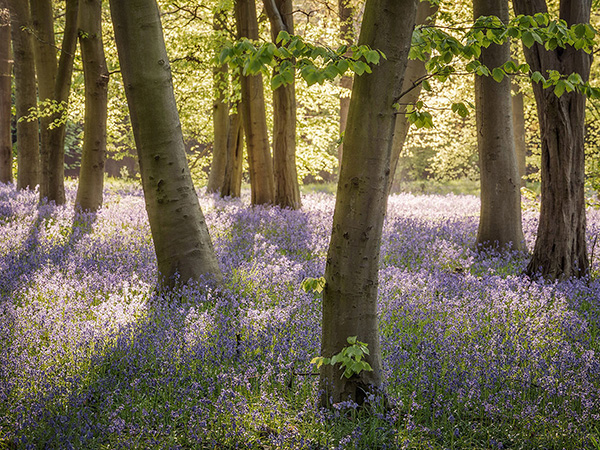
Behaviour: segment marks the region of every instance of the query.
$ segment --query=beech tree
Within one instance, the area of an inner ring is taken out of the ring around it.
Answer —
[[[367,0],[359,41],[383,52],[388,57],[372,68],[372,73],[355,77],[350,104],[334,213],[332,233],[327,258],[323,296],[322,344],[321,355],[326,358],[337,354],[346,346],[348,337],[357,336],[358,340],[367,344],[370,351],[367,360],[373,371],[364,370],[348,378],[343,376],[339,366],[323,365],[321,369],[321,384],[324,390],[323,404],[351,399],[362,404],[367,392],[381,387],[381,360],[377,316],[377,298],[379,259],[382,228],[386,210],[392,141],[396,119],[395,103],[399,98],[414,26],[418,0]]]
[[[40,121],[41,125],[41,146],[40,150],[41,160],[40,197],[61,204],[65,203],[64,180],[64,164],[65,116],[70,91],[73,62],[77,40],[77,24],[79,0],[66,0],[65,19],[65,25],[60,53],[57,60],[57,51],[54,28],[54,16],[52,0],[30,0],[32,27],[35,36],[34,43],[35,64],[37,77],[39,98],[43,105]]]
[[[17,142],[17,189],[35,188],[39,182],[40,159],[39,154],[39,127],[38,120],[27,120],[30,111],[37,108],[37,92],[33,44],[33,37],[29,31],[31,27],[31,19],[28,1],[20,0],[7,0],[8,6],[10,11],[11,31],[14,65],[15,105],[17,122],[16,126]]]
[[[275,205],[297,209],[301,208],[301,202],[295,156],[296,148],[296,98],[294,77],[290,82],[273,89],[273,155],[275,191]],[[272,38],[274,42],[281,31],[285,31],[290,34],[294,34],[293,9],[292,0],[263,0],[267,16],[270,20]]]
[[[235,112],[229,115],[229,121],[227,137],[227,158],[223,182],[220,190],[222,196],[240,197],[241,193],[241,187],[243,167],[243,159],[244,137],[243,123],[241,109],[241,103],[238,101],[235,107]]]
[[[355,9],[352,0],[338,0],[338,12],[340,24],[340,37],[343,43],[349,46],[355,43],[354,17]],[[340,116],[339,120],[340,128],[340,136],[344,133],[346,128],[350,96],[346,94],[349,93],[352,87],[352,83],[353,79],[351,74],[343,74],[340,79],[340,85],[343,89],[340,98]],[[341,143],[338,148],[338,158],[340,162],[343,152],[343,138]]]
[[[155,0],[111,0],[110,4],[120,65],[123,78],[140,165],[141,175],[147,210],[158,263],[159,281],[164,287],[172,287],[177,281],[177,276],[183,283],[209,276],[221,281],[222,276],[189,170],[173,87],[170,65],[166,51],[158,7]]]
[[[499,81],[489,76],[475,75],[475,84],[477,135],[480,172],[481,200],[480,215],[477,239],[477,244],[484,246],[498,246],[502,248],[510,244],[513,249],[525,250],[524,236],[522,231],[520,181],[516,158],[512,116],[511,82],[507,76]],[[497,16],[504,24],[508,23],[508,0],[473,0],[474,19],[483,16]],[[506,42],[500,45],[495,43],[481,50],[480,62],[490,68],[502,67],[510,58],[510,43]]]
[[[242,75],[240,79],[242,100],[242,110],[243,126],[246,137],[246,143],[250,176],[251,192],[251,204],[272,204],[274,200],[274,174],[267,127],[262,74],[253,75]],[[255,0],[235,0],[235,9],[238,38],[244,37],[254,41],[259,39]]]
[[[554,86],[545,89],[541,83],[533,83],[533,91],[536,100],[540,125],[542,154],[541,173],[541,205],[539,227],[532,257],[526,271],[531,276],[541,275],[548,278],[564,278],[587,275],[589,265],[585,235],[586,223],[584,181],[584,134],[586,97],[575,90],[556,95]],[[532,70],[544,75],[553,70],[565,75],[577,74],[584,81],[588,81],[592,58],[590,54],[570,46],[548,50],[537,42],[530,47],[524,46],[525,57]],[[560,0],[560,16],[569,26],[577,24],[589,24],[592,0]],[[545,0],[513,0],[515,14],[531,15],[548,12],[548,8]]]
[[[5,183],[12,182],[12,160],[11,111],[11,83],[12,75],[11,52],[10,17],[7,5],[6,0],[0,0],[0,182]]]
[[[85,104],[84,135],[79,182],[76,199],[76,209],[95,211],[101,207],[103,199],[104,171],[104,163],[106,148],[106,134],[108,91],[109,76],[105,58],[102,37],[102,0],[80,0],[79,17],[79,39],[83,64],[85,87]]]

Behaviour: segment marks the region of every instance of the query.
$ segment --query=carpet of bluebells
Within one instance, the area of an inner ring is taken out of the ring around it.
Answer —
[[[323,275],[334,204],[332,195],[315,193],[304,196],[302,211],[249,206],[247,197],[225,200],[202,194],[201,202],[225,278],[222,286],[199,283],[167,294],[155,291],[156,263],[141,190],[136,185],[112,182],[105,188],[105,206],[96,214],[73,215],[74,185],[69,185],[67,206],[38,204],[37,192],[19,192],[11,185],[0,185],[0,448],[47,449],[304,449],[600,449],[600,266],[595,238],[600,232],[600,211],[588,210],[589,253],[595,252],[590,279],[554,283],[531,280],[521,275],[528,256],[514,252],[477,251],[474,247],[480,201],[474,196],[391,196],[382,245],[379,300],[384,376],[390,407],[359,408],[346,401],[327,411],[319,407],[318,378],[309,360],[319,354],[321,295],[301,290],[302,279]],[[523,216],[526,242],[531,250],[537,226],[535,204]]]

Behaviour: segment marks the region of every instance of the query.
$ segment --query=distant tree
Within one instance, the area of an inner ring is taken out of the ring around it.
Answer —
[[[421,91],[422,85],[422,81],[427,77],[428,73],[425,67],[425,61],[417,59],[410,59],[407,64],[406,70],[402,87],[402,95],[399,99],[399,104],[414,104],[418,101]],[[404,114],[397,114],[390,167],[391,171],[388,190],[391,189],[398,164],[398,161],[403,148],[410,125],[409,122]],[[427,1],[421,1],[418,6],[416,16],[416,25],[433,26],[436,20],[436,14],[439,8],[439,4],[434,4]]]
[[[79,182],[76,199],[76,208],[83,210],[95,211],[101,207],[103,199],[104,171],[104,164],[106,149],[106,139],[108,88],[109,75],[106,63],[102,38],[102,0],[80,0],[79,17],[79,39],[83,64],[85,87],[85,109],[83,146]]]
[[[12,150],[11,119],[11,82],[12,78],[11,45],[10,16],[6,0],[0,0],[0,182],[7,183],[12,182],[12,161],[13,163]]]
[[[165,287],[171,287],[176,284],[176,274],[183,283],[206,276],[220,280],[222,276],[194,187],[187,161],[182,133],[174,95],[170,65],[165,46],[158,7],[155,0],[110,0],[110,4],[120,65],[124,83],[139,160],[147,211],[157,258],[160,283]]]
[[[481,203],[477,243],[483,246],[492,246],[497,245],[501,247],[511,244],[513,249],[524,250],[525,246],[522,228],[520,182],[515,150],[512,113],[511,82],[507,76],[499,82],[492,77],[475,75],[475,84],[477,135],[480,171]],[[508,0],[473,0],[474,19],[483,16],[496,16],[504,23],[509,22]],[[493,44],[481,50],[480,62],[490,68],[502,67],[510,58],[510,44],[506,41],[503,45]]]
[[[518,83],[513,81],[512,86],[512,115],[514,139],[515,152],[517,160],[517,164],[520,180],[520,185],[525,186],[526,182],[525,178],[527,174],[526,169],[527,144],[526,137],[525,112],[524,107],[524,95]]]
[[[221,189],[221,196],[241,197],[241,187],[243,168],[243,158],[244,136],[243,124],[240,101],[235,105],[235,112],[229,115],[229,120],[227,140],[227,159],[224,178]]]
[[[240,80],[241,86],[243,127],[245,131],[251,189],[251,204],[274,204],[274,174],[267,127],[262,74],[254,75],[241,75]],[[235,9],[238,38],[247,38],[255,41],[259,39],[255,0],[235,0]]]
[[[35,110],[37,106],[37,92],[33,43],[33,37],[29,30],[31,29],[31,19],[28,1],[20,0],[8,0],[8,5],[10,12],[12,45],[13,51],[14,69],[15,96],[17,147],[17,185],[19,189],[35,188],[39,183],[40,160],[39,153],[39,127],[38,120],[24,120],[29,114],[31,110]]]
[[[586,228],[585,195],[584,133],[586,97],[576,91],[564,92],[559,98],[552,87],[544,89],[542,83],[533,83],[533,91],[536,100],[540,125],[542,154],[541,173],[541,206],[539,226],[533,254],[526,272],[532,276],[539,275],[554,279],[588,274],[589,263],[585,238]],[[535,43],[530,48],[524,47],[525,57],[532,70],[545,74],[551,69],[566,75],[577,74],[586,82],[589,78],[592,56],[571,46],[548,51],[542,45]],[[589,24],[592,0],[560,0],[560,16],[568,25]],[[533,15],[540,12],[548,12],[546,0],[513,0],[515,14]]]
[[[296,102],[295,83],[293,78],[291,82],[280,86],[273,90],[273,155],[275,190],[275,205],[297,209],[301,208],[301,202],[296,163]],[[272,38],[275,42],[279,32],[284,31],[293,34],[294,28],[292,0],[263,0],[266,14],[270,21]]]
[[[32,30],[34,34],[34,50],[39,99],[48,106],[53,105],[43,112],[41,119],[41,162],[40,197],[61,204],[65,203],[64,181],[64,167],[65,117],[70,90],[74,56],[77,42],[77,24],[79,0],[66,0],[65,19],[65,25],[60,54],[57,60],[57,49],[55,40],[53,0],[30,0],[32,23]]]
[[[342,42],[349,46],[355,43],[354,17],[355,13],[355,9],[352,0],[338,0],[338,12],[340,24],[340,38]],[[346,128],[350,98],[349,93],[352,87],[353,78],[351,74],[345,74],[340,79],[340,85],[342,88],[342,94],[340,97],[340,133],[342,136]],[[343,139],[338,148],[338,158],[340,162],[343,152]]]
[[[214,91],[213,120],[214,134],[213,147],[212,152],[213,156],[207,186],[207,192],[217,192],[221,190],[223,185],[226,174],[228,153],[228,148],[227,144],[228,140],[229,116],[229,103],[227,98],[228,82],[228,66],[225,64],[217,64],[213,69]],[[216,50],[217,54],[221,51],[221,46],[219,45],[222,40],[220,34],[224,27],[223,23],[226,17],[224,9],[218,8],[214,14],[213,19],[213,28],[215,32],[217,40]]]
[[[396,109],[394,105],[400,95],[413,31],[418,0],[367,0],[359,41],[383,52],[388,57],[372,68],[372,73],[355,77],[351,98],[334,213],[332,234],[327,256],[323,302],[322,339],[321,355],[326,358],[337,354],[346,346],[348,337],[357,336],[359,341],[367,343],[371,354],[366,358],[373,371],[364,370],[348,378],[342,375],[339,366],[323,365],[321,369],[321,384],[324,390],[323,401],[326,405],[331,397],[334,403],[351,399],[362,404],[367,393],[380,387],[382,379],[377,307],[378,275],[382,228],[386,210],[393,134],[396,120]]]

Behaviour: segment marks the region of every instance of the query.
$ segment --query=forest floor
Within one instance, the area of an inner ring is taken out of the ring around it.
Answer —
[[[600,264],[595,256],[590,279],[551,283],[531,280],[521,274],[528,256],[517,252],[477,251],[474,247],[480,201],[475,196],[398,194],[390,197],[382,247],[379,294],[380,329],[385,385],[392,406],[361,409],[347,402],[326,411],[318,407],[318,378],[310,361],[319,354],[321,296],[301,289],[303,279],[323,276],[334,203],[333,195],[317,192],[305,194],[301,211],[248,206],[248,198],[225,200],[201,194],[201,202],[225,278],[223,286],[193,285],[168,294],[155,291],[156,263],[141,189],[134,184],[108,183],[104,207],[96,214],[73,216],[74,186],[69,184],[67,206],[38,205],[36,192],[17,192],[13,186],[0,185],[0,448],[95,449],[234,449],[600,449]],[[536,205],[527,201],[523,219],[527,247],[532,248],[537,225]],[[588,210],[588,235],[590,254],[600,230],[600,210]]]

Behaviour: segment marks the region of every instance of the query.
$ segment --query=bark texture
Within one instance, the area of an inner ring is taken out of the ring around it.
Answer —
[[[106,148],[106,134],[109,74],[106,63],[102,38],[102,0],[80,0],[79,19],[79,39],[83,63],[85,87],[85,110],[84,137],[79,182],[76,200],[76,208],[83,210],[96,211],[101,207],[103,199],[104,173],[104,167]]]
[[[244,135],[240,104],[238,104],[236,108],[238,112],[229,116],[229,123],[227,141],[227,161],[224,179],[221,189],[221,196],[241,197],[241,188],[243,165],[243,157]]]
[[[218,65],[213,68],[214,91],[213,118],[214,136],[211,167],[207,185],[207,192],[219,192],[224,182],[227,165],[227,148],[229,121],[229,106],[226,98],[226,94],[228,85],[228,69],[227,65]],[[223,29],[222,23],[224,19],[224,14],[223,10],[218,10],[215,14],[213,22],[213,28],[217,34]],[[221,47],[217,46],[217,55],[220,51]]]
[[[0,182],[5,183],[9,183],[13,181],[12,170],[12,165],[13,161],[12,152],[11,119],[11,103],[12,105],[11,90],[12,67],[11,60],[11,46],[10,17],[7,5],[6,0],[0,0]]]
[[[296,164],[295,152],[296,146],[296,106],[295,81],[290,84],[282,85],[273,91],[273,161],[275,188],[275,204],[284,208],[299,209],[301,205],[301,201]],[[294,34],[293,11],[292,0],[264,0],[265,10],[270,21],[272,38],[274,43],[279,32],[286,31],[290,34]]]
[[[527,269],[528,275],[556,279],[584,276],[588,273],[589,265],[585,236],[586,220],[584,188],[584,141],[585,97],[575,92],[565,93],[559,98],[555,96],[552,89],[543,89],[539,83],[532,83],[540,122],[542,155],[541,174],[541,206],[539,226],[533,254]],[[529,49],[524,47],[525,57],[532,70],[546,74],[547,70],[554,69],[563,74],[579,73],[584,81],[589,79],[592,56],[582,51],[570,47],[548,51],[537,43]],[[570,25],[578,23],[589,23],[592,0],[561,0],[560,5],[560,17]],[[538,12],[547,12],[546,0],[513,0],[514,13],[532,15]]]
[[[425,62],[418,60],[409,60],[407,64],[406,70],[402,87],[402,93],[404,93],[400,99],[399,103],[404,104],[413,104],[418,101],[421,91],[421,82],[427,74],[425,67]],[[405,115],[401,113],[396,116],[395,131],[393,141],[391,162],[390,166],[391,170],[388,193],[391,189],[397,168],[399,157],[402,151],[410,125]],[[416,15],[416,25],[424,25],[433,26],[435,23],[435,17],[440,5],[433,5],[427,1],[419,2]]]
[[[243,127],[245,131],[251,187],[251,201],[252,205],[261,204],[272,204],[274,200],[274,179],[272,159],[270,149],[265,109],[264,92],[262,74],[240,77],[242,101],[242,107]],[[235,0],[235,8],[237,28],[239,38],[245,37],[251,40],[259,40],[255,0]]]
[[[65,25],[60,55],[57,62],[57,51],[55,42],[52,0],[30,0],[33,31],[36,37],[34,41],[34,50],[39,96],[40,100],[53,101],[59,104],[68,104],[74,56],[77,40],[77,24],[79,0],[66,0]],[[40,149],[41,161],[40,196],[61,205],[65,202],[64,181],[64,157],[65,123],[54,127],[53,122],[61,119],[62,113],[56,113],[40,119],[41,127],[41,145]]]
[[[222,276],[192,181],[186,157],[182,132],[173,90],[172,77],[162,31],[158,8],[155,0],[111,0],[110,4],[118,52],[138,155],[147,210],[158,263],[159,281],[164,287],[171,287],[178,282],[177,277],[183,283],[209,276],[219,280]]]
[[[524,250],[525,246],[522,228],[520,182],[515,151],[512,116],[511,81],[507,76],[499,84],[491,77],[475,76],[477,138],[478,142],[480,173],[481,199],[480,218],[477,239],[477,244],[486,247],[492,247],[497,245],[501,248],[511,245],[513,249]],[[508,0],[473,0],[474,17],[495,15],[504,22],[508,22]],[[499,67],[510,60],[510,43],[502,45],[491,44],[488,48],[482,49],[480,61],[489,68]]]
[[[322,366],[321,383],[324,390],[323,403],[338,402],[350,398],[359,403],[364,402],[366,392],[381,387],[381,361],[377,317],[378,271],[382,229],[387,203],[387,188],[390,175],[390,161],[396,114],[393,105],[400,95],[415,18],[418,0],[367,0],[359,42],[383,51],[387,57],[373,68],[373,73],[355,77],[351,100],[334,215],[332,234],[327,257],[323,303],[322,356],[331,357],[347,345],[346,339],[350,336],[358,336],[358,340],[368,344],[371,353],[367,360],[375,370],[362,372],[349,378],[342,377],[338,366]]]
[[[37,120],[28,121],[20,119],[29,115],[30,110],[37,108],[37,92],[33,43],[33,38],[30,32],[31,26],[31,19],[28,1],[20,0],[8,0],[11,20],[11,31],[14,65],[15,102],[17,125],[17,189],[34,189],[39,183],[40,160],[39,153],[39,125]]]

